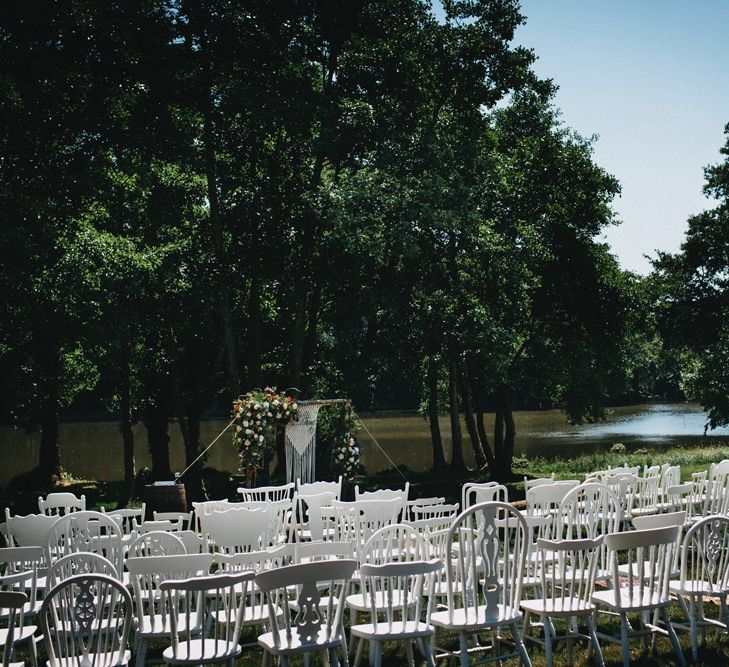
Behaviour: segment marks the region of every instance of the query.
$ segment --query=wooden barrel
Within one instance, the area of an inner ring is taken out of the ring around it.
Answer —
[[[147,519],[153,518],[153,512],[170,512],[174,511],[187,512],[187,503],[185,486],[182,482],[177,484],[157,485],[153,484],[149,485],[145,485],[145,498]]]

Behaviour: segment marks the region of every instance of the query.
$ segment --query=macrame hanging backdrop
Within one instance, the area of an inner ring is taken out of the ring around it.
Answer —
[[[303,483],[309,483],[315,481],[316,444],[316,428],[319,409],[325,405],[340,403],[348,403],[347,399],[331,399],[333,400],[310,401],[299,401],[296,415],[285,427],[285,446],[287,483],[294,482],[298,479]]]

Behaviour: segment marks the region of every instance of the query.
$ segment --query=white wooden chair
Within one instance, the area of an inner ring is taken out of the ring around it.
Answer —
[[[536,616],[543,620],[545,654],[547,666],[552,667],[553,663],[552,641],[559,639],[567,641],[571,656],[572,641],[578,638],[587,638],[600,666],[605,665],[597,637],[593,616],[596,608],[591,599],[594,587],[598,550],[603,538],[594,539],[562,540],[558,541],[538,539],[537,547],[540,560],[541,594],[537,599],[523,600],[520,607],[525,611],[524,639],[533,639],[529,634],[531,615]],[[587,636],[574,632],[572,622],[581,617],[585,619],[588,630]],[[553,627],[556,620],[565,621],[566,634],[558,637]]]
[[[163,512],[153,511],[153,521],[170,521],[178,525],[180,531],[184,530],[188,530],[194,527],[194,512],[181,512],[173,511]]]
[[[611,490],[605,484],[586,482],[567,493],[560,507],[555,524],[554,539],[594,539],[619,530],[621,518],[618,502]],[[603,581],[610,579],[612,575],[612,566],[605,542],[599,548],[596,580]]]
[[[553,471],[549,477],[537,478],[531,478],[524,476],[524,487],[526,493],[532,488],[542,485],[547,484],[552,484],[555,480],[555,474]]]
[[[140,535],[134,539],[129,546],[127,554],[127,558],[134,558],[183,555],[187,553],[187,549],[182,541],[176,533],[163,531],[152,531]]]
[[[43,566],[47,568],[51,562],[48,544],[51,528],[59,520],[58,516],[37,515],[15,516],[10,516],[9,511],[6,507],[6,523],[9,542],[8,546],[39,547],[43,548],[44,561]],[[45,584],[39,582],[41,589]]]
[[[303,495],[315,495],[321,493],[330,492],[335,494],[337,500],[341,500],[342,478],[341,474],[337,481],[318,481],[302,484],[298,477],[296,481],[296,493]]]
[[[729,471],[725,470],[724,461],[711,469],[705,483],[705,489],[703,493],[702,514],[703,517],[719,515],[727,515],[729,512]]]
[[[669,512],[649,515],[633,518],[633,525],[636,530],[644,530],[676,526],[679,529],[677,533],[676,544],[674,549],[671,563],[670,576],[673,578],[679,576],[679,562],[682,539],[683,529],[686,524],[686,511]],[[621,564],[618,569],[621,575],[628,575],[627,564]],[[638,576],[638,572],[633,572],[631,576]],[[650,563],[646,562],[646,567],[650,567]]]
[[[3,589],[0,593],[0,617],[7,621],[6,626],[0,630],[0,643],[4,648],[3,656],[4,664],[10,664],[16,644],[25,644],[28,648],[29,657],[32,667],[38,667],[36,637],[37,625],[26,624],[27,609],[32,606],[26,591],[34,587],[32,571],[24,571],[0,577],[0,585]]]
[[[603,477],[601,482],[611,490],[618,506],[620,527],[628,529],[631,515],[631,508],[633,507],[640,482],[639,477],[630,473],[612,473]]]
[[[161,593],[161,581],[186,580],[191,578],[206,577],[209,573],[212,562],[212,556],[208,554],[196,554],[192,555],[159,555],[152,557],[133,557],[126,559],[135,600],[136,632],[135,638],[136,662],[138,667],[144,667],[149,640],[171,636],[172,615],[178,610],[170,608],[170,597]],[[188,603],[200,605],[189,610],[191,615],[178,621],[178,631],[184,631],[191,636],[202,635],[204,624],[204,601],[197,595]],[[192,620],[191,626],[186,624]]]
[[[109,516],[99,512],[87,511],[78,511],[61,517],[52,527],[49,535],[48,550],[53,560],[70,553],[87,552],[97,553],[107,558],[113,564],[120,576],[124,574],[124,549],[121,529],[116,521]]]
[[[10,591],[2,590],[0,594],[0,617],[7,619],[7,627],[0,630],[0,643],[3,647],[2,660],[2,667],[24,667],[25,662],[11,662],[17,638],[24,636],[24,620],[23,609],[27,601],[27,595],[19,591]],[[31,664],[35,667],[37,664],[37,653],[30,658]],[[30,630],[25,630],[25,634],[30,634]],[[32,627],[33,636],[36,628]],[[34,641],[32,648],[36,648]]]
[[[643,516],[657,513],[659,509],[660,488],[660,470],[646,476],[638,478],[638,484],[637,491],[634,495],[632,505],[629,509],[631,519],[638,516]]]
[[[256,583],[266,596],[271,622],[271,631],[258,636],[258,643],[264,650],[263,666],[267,667],[270,655],[281,659],[281,667],[288,667],[288,659],[290,655],[326,651],[333,667],[339,665],[336,650],[341,647],[343,655],[347,655],[346,638],[344,634],[342,620],[347,586],[357,566],[356,560],[337,559],[293,565],[259,573],[256,577]],[[294,600],[298,610],[293,617],[288,604],[289,600]],[[282,618],[277,617],[278,608],[283,611]],[[324,590],[326,603],[321,602]]]
[[[127,644],[132,617],[132,600],[130,594],[118,580],[104,575],[92,574],[82,574],[63,580],[51,589],[44,600],[40,611],[41,623],[48,662],[48,667],[65,667],[91,665],[95,667],[114,667],[128,665],[131,656]]]
[[[354,559],[354,545],[350,542],[338,542],[325,540],[323,541],[300,542],[293,544],[292,562],[296,564],[325,560],[344,559]]]
[[[383,643],[393,641],[404,642],[409,667],[415,667],[412,645],[415,640],[423,650],[429,667],[435,666],[430,646],[433,630],[430,621],[433,599],[433,587],[437,573],[443,567],[440,560],[390,563],[380,565],[366,564],[361,566],[360,573],[365,604],[371,615],[370,623],[357,624],[352,620],[351,635],[359,639],[354,666],[359,667],[363,651],[364,641],[368,641],[373,649],[375,667],[381,667]]]
[[[462,486],[461,508],[464,511],[473,505],[485,502],[508,502],[508,491],[506,487],[496,482],[488,482],[486,483],[467,483]]]
[[[462,666],[469,665],[469,653],[488,650],[479,644],[469,650],[467,637],[483,632],[491,633],[494,640],[491,645],[496,661],[516,654],[527,667],[532,667],[518,627],[522,619],[520,608],[523,576],[528,546],[527,526],[524,518],[512,505],[500,502],[486,502],[471,506],[458,517],[449,530],[448,539],[448,556],[446,560],[447,592],[447,610],[432,612],[431,622],[434,627],[433,650],[436,660],[442,656],[459,657]],[[441,629],[457,632],[459,636],[459,651],[437,652],[436,634]],[[515,650],[508,655],[501,652],[502,640],[499,633],[505,627],[511,630]]]
[[[397,499],[401,506],[400,513],[397,520],[399,521],[407,518],[407,506],[410,484],[406,482],[404,489],[379,489],[372,491],[364,491],[360,492],[358,484],[355,488],[354,492],[355,502],[360,502],[379,501]]]
[[[39,513],[51,516],[62,516],[73,512],[86,510],[86,503],[85,494],[78,498],[75,494],[68,492],[56,492],[47,494],[45,499],[39,496],[38,501]]]
[[[681,511],[685,511],[687,525],[692,525],[695,521],[701,517],[701,505],[703,500],[697,492],[696,485],[692,482],[687,482],[668,487],[664,496],[663,506],[665,511],[672,512]]]
[[[123,537],[129,536],[134,533],[138,525],[143,523],[146,509],[144,502],[140,508],[126,508],[114,510],[106,510],[103,506],[101,512],[110,516],[118,522],[122,531]]]
[[[3,576],[3,581],[6,585],[10,581],[9,577],[22,574],[23,586],[20,590],[28,595],[28,601],[24,609],[24,615],[32,617],[37,613],[41,605],[38,593],[38,573],[44,562],[43,550],[39,547],[8,547],[0,549],[0,566]]]
[[[284,499],[276,501],[248,501],[241,503],[231,504],[231,509],[245,508],[251,510],[259,509],[268,513],[270,526],[267,531],[271,545],[275,545],[285,543],[287,535],[286,527],[291,518],[293,503],[293,499]]]
[[[336,520],[336,541],[352,541],[355,551],[355,556],[359,559],[363,546],[375,532],[381,528],[397,523],[402,511],[402,502],[400,498],[379,500],[362,500],[351,502],[334,501],[331,506]]]
[[[207,546],[204,538],[192,530],[184,530],[174,533],[174,536],[182,542],[188,554],[203,553],[207,551]]]
[[[271,524],[270,513],[263,509],[238,508],[206,514],[201,517],[203,535],[209,550],[219,550],[225,553],[233,553],[249,551],[261,551],[271,544]]]
[[[610,556],[613,572],[610,582],[613,588],[594,592],[591,600],[599,607],[620,616],[621,632],[619,637],[599,633],[599,637],[610,642],[620,644],[622,648],[624,667],[630,667],[630,637],[640,636],[647,637],[659,633],[668,635],[679,663],[684,666],[685,660],[669,615],[668,607],[670,603],[669,586],[671,565],[679,526],[607,534],[603,539]],[[632,631],[628,618],[629,612],[638,614],[641,628]],[[619,565],[625,564],[628,572],[644,573],[644,576],[620,577]],[[662,620],[664,629],[653,623],[648,622],[649,614],[657,611]]]
[[[249,488],[241,487],[237,489],[238,493],[242,496],[243,502],[278,502],[284,500],[291,500],[292,493],[294,489],[294,483],[292,482],[284,485]]]
[[[330,507],[333,501],[337,500],[336,494],[330,491],[314,494],[296,494],[294,498],[293,511],[289,527],[289,542],[297,542],[309,540],[318,541],[333,537],[333,529],[325,524],[325,516],[322,512],[322,507]]]
[[[423,519],[413,522],[405,522],[415,529],[424,539],[428,546],[429,558],[438,559],[445,563],[450,556],[448,544],[448,535],[452,524],[454,520],[449,517],[438,517],[440,518]],[[445,567],[435,577],[435,582],[432,594],[437,598],[446,598],[448,588],[447,584]]]
[[[676,595],[688,621],[688,626],[674,622],[674,627],[690,631],[692,654],[695,663],[698,659],[698,629],[714,626],[726,632],[729,628],[729,610],[727,606],[727,596],[729,592],[729,517],[721,516],[703,518],[687,531],[681,550],[680,569],[680,577],[670,582],[670,591]],[[708,618],[704,612],[704,606],[707,600],[719,600],[719,619]]]
[[[47,573],[47,585],[49,589],[64,580],[82,574],[100,574],[114,578],[119,580],[119,574],[114,566],[109,560],[98,554],[92,553],[80,552],[68,554],[53,563]]]
[[[415,505],[410,507],[410,513],[414,521],[423,519],[447,517],[454,520],[459,513],[459,504],[439,503],[426,505]]]
[[[219,574],[183,580],[172,579],[161,582],[160,588],[168,597],[167,605],[170,612],[170,635],[171,645],[163,651],[163,660],[168,663],[181,664],[199,664],[225,662],[232,666],[241,653],[240,637],[245,596],[237,596],[236,589],[250,585],[254,576],[252,572],[241,572],[236,574]],[[206,608],[216,610],[216,615],[208,615],[213,621],[211,630],[202,637],[197,629],[203,622],[206,616]],[[224,623],[219,622],[220,618],[226,619]]]
[[[417,520],[417,517],[413,513],[413,509],[427,506],[445,504],[445,497],[425,497],[409,500],[407,502],[407,510],[408,514],[407,518],[410,520]]]
[[[230,502],[226,499],[221,500],[192,502],[193,511],[196,524],[194,528],[200,534],[202,530],[202,517],[214,511],[225,511],[226,509],[230,509]]]
[[[139,524],[135,524],[135,534],[140,535],[151,532],[179,532],[182,530],[183,520],[179,518],[174,520],[146,520]]]

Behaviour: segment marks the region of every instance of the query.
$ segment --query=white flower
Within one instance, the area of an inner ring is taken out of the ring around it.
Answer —
[[[340,453],[338,456],[339,461],[344,459],[344,454]]]
[[[250,435],[254,432],[249,428],[248,427],[245,431],[246,436],[247,435]]]
[[[246,439],[244,443],[246,447],[250,445],[250,440],[248,439]]]
[[[243,428],[239,425],[237,425],[236,428],[236,432],[240,432],[242,429]]]
[[[263,442],[265,438],[264,439],[264,434],[263,436],[262,434],[258,436],[258,438],[260,442]]]
[[[268,411],[269,405],[268,401],[264,401],[263,404],[263,409]]]
[[[249,425],[249,424],[248,420],[244,420],[242,423],[242,424],[244,427],[248,427]]]

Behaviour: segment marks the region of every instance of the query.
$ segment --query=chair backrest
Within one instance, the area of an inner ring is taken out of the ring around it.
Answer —
[[[61,517],[52,527],[49,535],[48,550],[53,560],[70,553],[85,552],[98,553],[111,561],[119,574],[123,573],[124,557],[121,527],[109,516],[99,512],[87,511],[78,511]]]
[[[462,486],[462,493],[461,506],[464,511],[474,505],[486,502],[508,502],[508,491],[506,487],[496,482],[489,482],[485,483],[467,483]]]
[[[598,548],[602,545],[603,537],[592,539],[562,540],[558,541],[539,539],[536,545],[542,586],[540,594],[545,600],[553,601],[554,607],[566,612],[573,610],[584,610],[590,603],[596,577]],[[560,600],[559,606],[555,603]]]
[[[46,559],[46,564],[49,564],[48,543],[49,536],[52,526],[59,520],[59,516],[37,515],[15,516],[10,516],[9,510],[6,507],[6,518],[7,532],[10,539],[10,546],[37,546],[43,548]]]
[[[709,474],[705,488],[705,496],[702,508],[702,516],[726,515],[729,506],[729,471],[725,471],[724,461],[719,464],[716,464]]]
[[[529,489],[526,494],[526,503],[527,515],[532,516],[537,516],[554,517],[566,495],[573,487],[569,485],[564,485],[560,483],[549,483],[535,486]]]
[[[238,492],[242,497],[244,502],[276,502],[290,499],[294,488],[294,483],[292,482],[284,485],[250,488],[238,487]]]
[[[681,552],[680,584],[683,590],[686,586],[686,582],[704,582],[708,590],[720,594],[725,594],[729,589],[729,517],[723,516],[710,516],[700,520],[691,527],[686,533]]]
[[[399,501],[401,506],[400,513],[397,520],[402,520],[406,519],[407,505],[409,493],[409,482],[406,482],[404,489],[379,489],[372,491],[366,491],[360,492],[358,484],[355,487],[355,502],[366,501],[364,502],[375,501],[391,500],[395,499]]]
[[[450,528],[454,520],[449,517],[435,517],[437,518],[423,519],[406,523],[412,527],[427,541],[430,558],[437,558],[445,562],[448,557],[448,551],[447,540]]]
[[[279,544],[286,541],[286,534],[285,525],[290,516],[293,504],[293,500],[289,498],[276,501],[249,501],[235,504],[231,504],[231,509],[242,508],[252,510],[260,509],[266,511],[269,516],[269,526],[267,534],[272,545]]]
[[[153,521],[170,521],[179,526],[178,530],[187,530],[193,528],[193,511],[187,512],[163,512],[153,511]]]
[[[257,585],[266,596],[269,612],[269,621],[275,646],[281,646],[281,635],[298,638],[301,648],[316,646],[324,640],[330,641],[340,636],[347,586],[357,566],[357,561],[341,559],[298,564],[259,573],[255,580]],[[293,619],[288,600],[295,600],[298,604],[298,612]],[[328,592],[326,604],[322,604],[322,593],[324,589]]]
[[[633,474],[612,471],[610,474],[605,475],[602,479],[602,483],[606,485],[612,492],[617,502],[621,521],[626,521],[629,517],[629,513],[634,505],[634,499],[639,487],[639,478]]]
[[[336,518],[336,541],[353,541],[355,553],[358,557],[365,543],[380,528],[397,523],[402,511],[402,500],[398,498],[381,500],[360,500],[351,502],[334,501],[332,505]]]
[[[725,459],[717,463],[712,463],[709,468],[708,473],[709,480],[713,478],[713,477],[718,476],[729,474],[729,459]]]
[[[86,502],[85,495],[78,497],[69,492],[57,492],[53,493],[49,493],[45,499],[39,496],[38,501],[39,510],[41,514],[61,516],[73,512],[86,510]]]
[[[140,535],[132,541],[128,548],[127,558],[167,556],[183,555],[187,553],[187,549],[177,533],[161,531],[152,531]]]
[[[681,465],[670,466],[670,464],[661,470],[661,480],[660,485],[662,494],[666,496],[668,488],[681,484]]]
[[[2,667],[9,667],[11,657],[13,649],[15,638],[21,636],[22,630],[24,623],[24,606],[29,598],[24,592],[18,591],[5,591],[0,591],[0,617],[7,619],[7,628],[5,632],[5,641],[3,646],[2,663]]]
[[[160,593],[160,585],[162,581],[177,580],[186,580],[197,577],[206,577],[209,573],[213,557],[209,554],[194,554],[192,555],[168,555],[151,558],[143,557],[127,558],[127,566],[134,594],[137,619],[137,626],[153,633],[164,632],[166,620],[172,612],[169,606],[169,596]],[[201,608],[196,608],[194,616],[198,620],[205,611]],[[197,604],[202,604],[201,600],[196,600]],[[202,626],[198,625],[196,630],[200,630]]]
[[[397,562],[377,565],[373,564],[362,565],[360,569],[361,588],[365,604],[370,610],[374,632],[392,632],[396,629],[396,634],[422,631],[422,624],[430,627],[430,618],[434,596],[435,575],[442,569],[442,561],[435,559],[430,561],[416,560],[408,562]]]
[[[197,523],[195,527],[196,531],[201,533],[202,517],[214,511],[223,511],[230,508],[230,504],[226,498],[222,500],[195,502],[191,503],[193,508],[194,516]]]
[[[239,572],[231,574],[227,573],[191,578],[185,580],[169,579],[161,583],[159,587],[167,596],[167,606],[170,611],[170,637],[173,661],[185,662],[193,653],[195,642],[199,640],[199,628],[207,617],[213,623],[206,633],[203,649],[205,654],[200,657],[199,663],[215,662],[232,659],[240,652],[239,641],[247,595],[255,576],[253,572]]]
[[[297,493],[294,497],[293,513],[290,524],[289,541],[293,542],[308,539],[317,541],[325,539],[325,522],[321,507],[330,506],[333,501],[337,500],[337,496],[332,490],[319,493],[306,495]]]
[[[653,474],[638,478],[638,483],[637,492],[633,497],[633,502],[630,508],[631,513],[657,511],[660,492],[660,480],[661,482],[660,471]]]
[[[207,552],[207,545],[205,539],[192,530],[182,530],[184,531],[175,532],[174,536],[182,542],[188,554],[201,553]]]
[[[67,667],[71,665],[92,665],[96,667],[110,667],[124,663],[125,654],[132,617],[132,601],[129,591],[116,579],[100,574],[81,574],[61,581],[47,593],[39,613],[49,667]]]
[[[315,495],[321,493],[330,492],[335,494],[337,500],[341,499],[342,477],[341,474],[337,481],[318,481],[307,483],[301,483],[300,479],[297,478],[296,485],[296,493],[302,495]]]
[[[138,534],[144,534],[150,532],[178,532],[182,530],[183,520],[179,518],[174,520],[148,520],[136,525],[135,529]]]
[[[503,620],[517,614],[521,600],[522,582],[528,546],[528,531],[525,519],[512,505],[500,502],[484,502],[470,507],[458,516],[449,530],[447,546],[449,556],[446,561],[448,617],[451,624],[458,609],[464,610],[466,624],[475,624]]]
[[[354,546],[352,542],[320,541],[312,541],[310,542],[298,542],[293,545],[293,563],[297,564],[305,562],[314,562],[323,560],[342,559],[354,559]]]
[[[271,543],[271,527],[270,512],[263,509],[236,508],[223,511],[211,512],[200,517],[203,535],[207,542],[209,548],[215,548],[226,553],[231,553],[249,551],[260,551]]]
[[[686,524],[693,523],[693,518],[699,510],[703,499],[697,492],[695,482],[687,482],[671,486],[665,490],[664,500],[668,508],[672,511],[686,511]]]
[[[395,562],[424,561],[430,559],[430,551],[428,542],[414,527],[404,524],[392,524],[381,528],[374,532],[363,546],[360,555],[360,562],[378,565]]]
[[[116,520],[122,530],[124,535],[128,535],[135,531],[136,527],[144,521],[146,506],[143,502],[141,508],[126,508],[107,511],[103,506],[100,512],[107,514]]]
[[[550,484],[554,482],[555,478],[555,474],[553,471],[549,477],[539,478],[529,478],[524,475],[524,487],[526,493],[532,488],[546,484]]]
[[[73,576],[84,574],[101,574],[117,579],[121,577],[114,566],[109,560],[98,554],[81,552],[68,554],[55,561],[48,570],[46,575],[47,579],[46,589],[48,590],[60,582]]]
[[[426,505],[414,505],[410,507],[410,511],[412,518],[416,521],[422,519],[448,517],[453,519],[459,514],[459,503],[452,504],[444,503],[434,503]]]
[[[39,547],[9,547],[0,549],[0,574],[2,574],[2,588],[11,588],[12,581],[17,589],[27,593],[31,602],[35,604],[37,597],[37,591],[38,569],[45,561],[43,550]]]
[[[676,526],[611,533],[605,536],[604,543],[609,553],[612,566],[611,583],[613,587],[626,590],[627,596],[615,595],[618,608],[633,608],[628,606],[623,606],[623,600],[638,601],[641,607],[656,606],[670,602],[669,585],[672,564],[680,527]],[[618,565],[622,563],[633,576],[621,576]]]
[[[619,504],[614,494],[606,484],[589,482],[574,488],[567,493],[558,511],[553,538],[559,539],[593,539],[619,530],[622,518]],[[604,541],[599,550],[598,563],[598,577],[609,575],[610,566],[608,553]]]
[[[631,519],[636,530],[642,530],[674,526],[679,528],[677,535],[675,548],[673,551],[672,571],[678,567],[682,540],[683,527],[686,525],[686,511],[678,511],[659,514],[655,514],[638,517]]]

